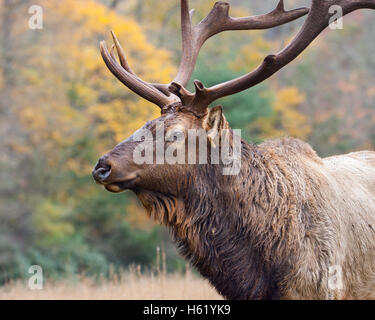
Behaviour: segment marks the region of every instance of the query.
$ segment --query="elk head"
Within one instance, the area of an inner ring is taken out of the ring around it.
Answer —
[[[164,123],[164,134],[167,135],[176,128],[183,132],[192,129],[203,129],[211,140],[223,129],[229,127],[222,112],[222,107],[208,108],[211,103],[220,98],[240,92],[254,86],[268,78],[294,59],[328,26],[331,15],[329,8],[333,5],[341,6],[344,14],[363,8],[370,8],[375,9],[375,0],[312,0],[311,8],[302,8],[286,11],[282,0],[273,11],[263,15],[238,18],[234,18],[229,15],[229,4],[224,2],[217,2],[207,17],[198,24],[194,25],[191,18],[193,10],[189,12],[188,0],[181,0],[182,57],[176,78],[169,84],[159,84],[146,82],[140,79],[129,66],[123,51],[116,36],[112,33],[114,44],[109,52],[104,41],[100,43],[101,54],[109,70],[126,86],[137,94],[160,107],[161,111],[161,117],[147,123],[143,129],[150,131],[155,138],[158,124]],[[194,80],[195,90],[194,94],[185,88],[191,77],[200,49],[207,39],[218,33],[231,30],[245,30],[266,29],[281,25],[306,15],[308,15],[301,29],[290,44],[277,54],[267,56],[257,69],[239,78],[207,88],[198,80]],[[96,181],[112,192],[120,192],[126,189],[140,189],[153,190],[161,192],[173,192],[179,188],[178,182],[180,177],[187,177],[192,166],[181,164],[176,165],[158,164],[156,160],[157,146],[153,143],[153,163],[135,163],[133,155],[139,145],[146,137],[141,140],[135,138],[137,131],[134,135],[117,145],[114,149],[99,160],[93,171],[93,175]],[[119,59],[115,55],[115,48]]]

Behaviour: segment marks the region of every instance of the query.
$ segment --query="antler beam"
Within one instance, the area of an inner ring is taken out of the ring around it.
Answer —
[[[331,16],[329,8],[333,5],[339,5],[343,10],[343,16],[358,9],[375,9],[375,0],[366,0],[362,1],[354,0],[312,0],[312,5],[305,22],[299,32],[288,46],[276,55],[268,55],[257,69],[239,78],[205,89],[206,94],[204,99],[200,98],[200,105],[207,105],[216,100],[222,97],[234,94],[247,89],[256,85],[270,77],[279,70],[292,61],[303,52],[316,37],[329,25]]]

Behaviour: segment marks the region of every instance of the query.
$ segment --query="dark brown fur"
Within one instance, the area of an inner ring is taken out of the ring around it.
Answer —
[[[192,262],[204,277],[208,278],[221,294],[230,299],[264,299],[279,298],[283,289],[282,284],[296,262],[295,256],[301,248],[306,229],[311,229],[315,223],[312,218],[303,217],[305,208],[314,205],[313,199],[301,199],[296,185],[283,155],[287,151],[289,156],[294,153],[320,163],[321,161],[307,145],[296,140],[283,140],[283,141],[258,147],[242,142],[244,168],[239,176],[222,176],[220,167],[208,165],[198,165],[190,168],[191,172],[176,183],[180,186],[177,194],[174,185],[170,187],[170,193],[161,193],[153,191],[135,191],[150,215],[170,228],[182,254]],[[298,225],[300,219],[305,219],[312,226]],[[308,172],[302,172],[308,179]]]

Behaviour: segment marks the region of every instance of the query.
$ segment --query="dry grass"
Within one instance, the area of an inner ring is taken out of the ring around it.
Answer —
[[[115,275],[111,280],[96,282],[89,278],[82,277],[80,280],[69,280],[54,282],[50,281],[46,281],[42,290],[30,290],[26,283],[20,281],[12,283],[0,288],[0,300],[13,300],[24,299],[29,300],[50,299],[65,300],[69,299],[76,300],[95,300],[99,299],[110,300],[116,299],[123,300],[161,300],[168,299],[185,300],[189,299],[208,300],[223,299],[208,282],[188,272],[184,275],[180,274],[167,274],[159,273],[158,275],[148,274],[141,274],[135,270],[130,270],[119,277]]]

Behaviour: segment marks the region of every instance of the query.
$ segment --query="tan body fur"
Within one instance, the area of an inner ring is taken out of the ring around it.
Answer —
[[[321,159],[313,152],[310,146],[300,141],[292,139],[285,139],[280,141],[267,142],[259,147],[270,151],[270,157],[284,167],[287,176],[295,193],[296,210],[291,209],[283,211],[285,215],[292,214],[297,216],[287,219],[296,232],[285,236],[296,249],[295,268],[285,277],[282,298],[291,299],[375,299],[375,152],[367,151],[353,153]],[[342,270],[343,289],[331,290],[328,285],[329,272],[329,266],[340,266]]]

